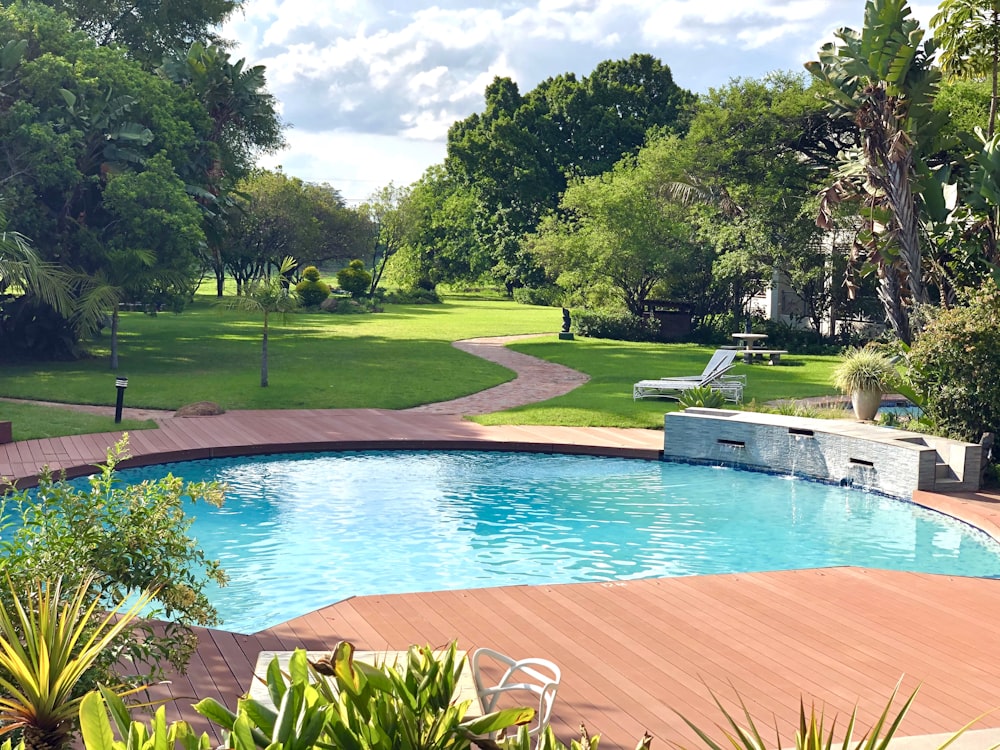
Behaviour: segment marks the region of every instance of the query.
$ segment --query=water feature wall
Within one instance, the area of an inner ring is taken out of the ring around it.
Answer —
[[[875,490],[898,497],[910,498],[914,490],[945,492],[978,490],[983,450],[977,445],[849,420],[829,420],[740,411],[690,408],[664,415],[664,459],[742,467],[819,479]]]

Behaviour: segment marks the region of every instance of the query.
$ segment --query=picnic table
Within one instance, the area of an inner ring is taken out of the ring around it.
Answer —
[[[754,358],[762,360],[766,354],[769,359],[769,365],[778,363],[782,354],[787,354],[788,350],[768,349],[764,346],[768,334],[742,333],[735,333],[731,335],[738,342],[734,348],[743,354],[744,364],[751,364]]]

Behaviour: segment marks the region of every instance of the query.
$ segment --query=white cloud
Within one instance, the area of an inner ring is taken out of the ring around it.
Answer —
[[[418,157],[441,161],[448,126],[482,108],[484,88],[497,76],[510,76],[525,93],[544,79],[569,72],[583,78],[602,60],[626,58],[637,51],[654,54],[670,67],[678,85],[697,91],[723,85],[733,77],[758,77],[776,69],[800,70],[838,26],[858,27],[864,18],[862,0],[511,0],[473,5],[467,0],[327,0],[246,0],[242,13],[223,29],[223,35],[240,40],[236,54],[267,66],[270,89],[282,103],[284,115],[296,128],[289,133],[290,149],[279,159],[291,175],[308,168],[308,179],[321,179],[321,169],[335,178],[354,151],[364,155],[353,174],[397,173],[397,182],[416,178],[430,162],[415,166]],[[924,0],[913,5],[915,14],[925,25],[937,4]],[[389,180],[378,175],[369,182],[382,185]]]

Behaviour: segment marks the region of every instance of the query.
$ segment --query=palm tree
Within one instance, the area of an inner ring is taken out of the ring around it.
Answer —
[[[834,184],[822,192],[818,225],[831,230],[836,205],[845,200],[861,201],[862,226],[858,244],[869,252],[866,260],[878,269],[879,295],[896,336],[909,344],[911,336],[908,308],[925,303],[929,299],[923,282],[917,197],[919,171],[924,171],[921,148],[928,148],[942,118],[931,110],[941,73],[932,66],[933,44],[929,41],[920,46],[924,33],[904,0],[869,0],[866,5],[864,27],[860,33],[845,27],[835,33],[841,44],[827,43],[821,49],[818,61],[806,63],[807,70],[824,86],[822,94],[833,116],[851,116],[860,132],[860,147],[842,155],[843,165]]]
[[[58,266],[42,261],[24,236],[16,232],[8,231],[6,218],[0,210],[0,293],[10,292],[31,293],[49,305],[66,318],[73,314],[72,281]]]
[[[977,79],[989,77],[992,87],[987,139],[991,138],[995,131],[998,101],[998,73],[1000,69],[1000,0],[942,0],[939,6],[939,12],[931,18],[931,25],[934,30],[934,37],[941,49],[940,61],[945,74],[958,78]]]
[[[236,298],[228,307],[263,314],[263,324],[261,372],[260,386],[268,387],[268,357],[269,315],[273,313],[285,314],[295,309],[298,305],[298,301],[290,292],[285,282],[285,274],[289,274],[298,265],[291,256],[286,256],[279,266],[278,273],[246,284],[243,295]]]

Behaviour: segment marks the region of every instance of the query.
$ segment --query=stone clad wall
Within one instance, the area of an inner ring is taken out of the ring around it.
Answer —
[[[708,409],[687,409],[664,415],[664,458],[734,466],[802,476],[876,490],[893,496],[909,498],[916,489],[932,491],[964,491],[978,489],[982,449],[976,445],[846,420],[823,420],[770,414]]]

